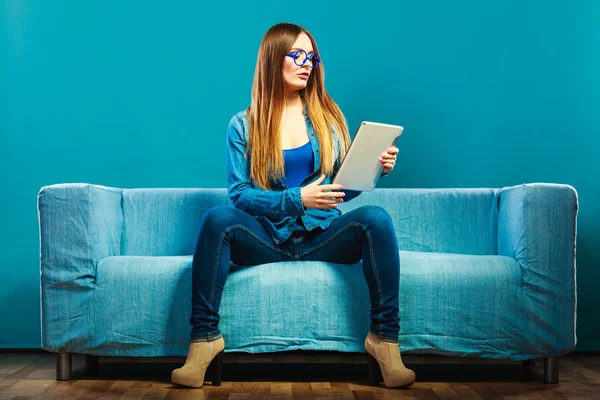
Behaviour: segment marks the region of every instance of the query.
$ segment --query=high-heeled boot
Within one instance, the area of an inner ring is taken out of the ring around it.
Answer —
[[[400,354],[398,343],[388,342],[381,340],[369,332],[365,341],[365,347],[367,354],[370,372],[370,380],[371,385],[377,385],[380,381],[377,376],[380,373],[387,388],[392,388],[407,387],[414,383],[416,376],[414,372],[404,366]]]
[[[215,357],[219,356],[219,360],[224,348],[224,339],[221,337],[215,340],[204,342],[191,342],[186,361],[183,367],[173,370],[171,376],[172,382],[181,385],[190,387],[199,388],[203,386],[206,371]],[[220,370],[217,373],[217,385],[213,380],[213,385],[220,386]]]

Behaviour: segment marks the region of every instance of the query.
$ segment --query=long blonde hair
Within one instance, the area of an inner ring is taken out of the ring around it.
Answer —
[[[283,63],[285,56],[300,34],[304,33],[310,38],[314,51],[319,52],[313,36],[305,29],[295,24],[281,23],[270,28],[263,37],[258,54],[252,89],[252,102],[247,111],[250,130],[246,157],[250,156],[250,177],[260,188],[271,189],[271,179],[278,180],[282,179],[284,174],[284,164],[280,136],[280,127],[284,109]],[[333,131],[337,134],[340,144],[339,160],[344,157],[350,144],[350,138],[344,117],[340,109],[327,92],[324,86],[324,75],[323,62],[313,69],[305,89],[300,92],[306,105],[320,148],[321,173],[328,175],[332,173],[335,161]]]

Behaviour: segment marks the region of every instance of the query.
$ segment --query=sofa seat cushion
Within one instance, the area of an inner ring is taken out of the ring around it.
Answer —
[[[246,267],[232,266],[225,287],[220,311],[221,317],[220,328],[225,336],[226,352],[237,351],[254,353],[293,350],[333,350],[349,352],[364,352],[364,340],[369,328],[369,297],[361,263],[348,265],[319,262],[292,262]],[[512,356],[505,349],[519,350],[523,339],[520,333],[521,268],[514,259],[507,257],[401,251],[400,306],[400,347],[404,351],[504,358]],[[98,264],[93,298],[95,334],[84,350],[96,355],[155,356],[186,355],[189,343],[191,299],[191,256],[113,256],[102,259]]]

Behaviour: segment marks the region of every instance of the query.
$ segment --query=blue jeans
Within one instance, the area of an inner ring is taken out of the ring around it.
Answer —
[[[224,286],[229,273],[230,261],[241,266],[246,266],[285,261],[322,261],[345,264],[358,263],[362,258],[363,272],[369,289],[371,312],[370,331],[382,340],[397,342],[399,330],[399,275],[400,261],[396,236],[391,218],[387,211],[377,206],[363,206],[339,216],[324,230],[318,229],[293,236],[282,244],[275,246],[269,233],[257,219],[246,213],[233,207],[220,206],[211,209],[204,217],[196,244],[193,258],[191,336],[193,342],[214,340],[222,336],[218,326],[220,318],[218,313]]]

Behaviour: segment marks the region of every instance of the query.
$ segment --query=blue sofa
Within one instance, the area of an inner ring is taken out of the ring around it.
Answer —
[[[558,381],[558,357],[573,350],[576,344],[576,304],[575,247],[578,200],[576,191],[569,185],[534,183],[505,188],[439,189],[376,189],[340,206],[343,212],[366,204],[382,205],[391,215],[395,225],[401,258],[399,346],[402,352],[517,360],[545,359],[545,382]],[[41,252],[41,328],[43,349],[58,353],[57,379],[71,379],[71,353],[99,356],[185,356],[189,346],[192,254],[202,218],[211,207],[231,204],[225,189],[122,189],[89,184],[59,184],[43,187],[38,194]],[[222,298],[220,327],[225,337],[226,351],[255,353],[296,350],[330,350],[344,352],[365,352],[364,342],[369,326],[369,298],[360,264],[344,265],[321,262],[285,262],[240,268],[233,265]]]

